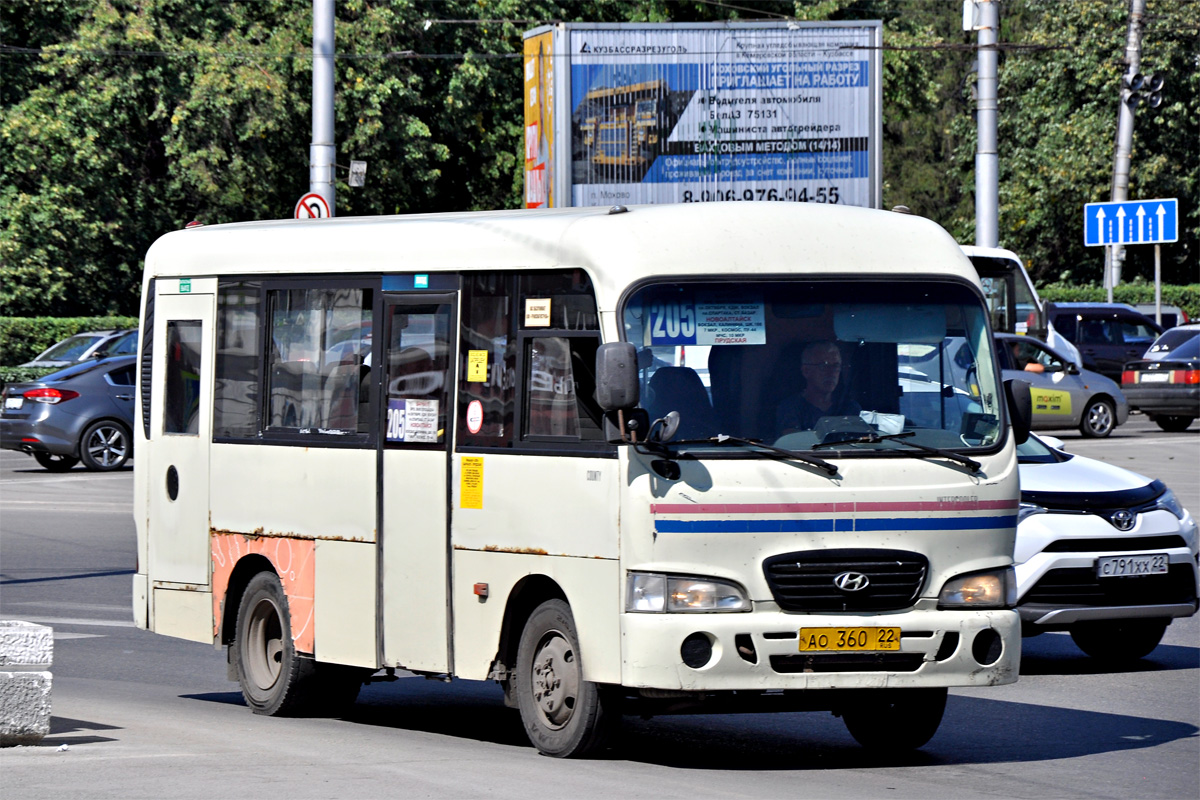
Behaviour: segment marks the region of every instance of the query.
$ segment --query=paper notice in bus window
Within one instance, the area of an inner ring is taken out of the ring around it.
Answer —
[[[389,398],[387,416],[386,437],[389,442],[420,443],[438,443],[438,401],[427,399],[401,399]]]
[[[763,301],[759,298],[737,298],[720,300],[701,297],[694,300],[684,297],[651,304],[649,321],[650,345],[745,345],[764,344],[766,339]]]
[[[467,379],[468,382],[486,382],[487,378],[487,371],[488,351],[484,350],[468,350]]]
[[[550,327],[551,302],[550,298],[525,298],[525,310],[524,327]]]
[[[463,456],[461,460],[460,489],[460,507],[466,509],[483,509],[483,457],[469,457]]]

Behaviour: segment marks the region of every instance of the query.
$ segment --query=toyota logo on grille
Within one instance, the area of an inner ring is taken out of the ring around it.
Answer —
[[[833,582],[836,587],[841,590],[847,592],[857,592],[866,589],[870,582],[868,576],[858,572],[848,571],[841,573],[834,577]]]
[[[1129,531],[1134,527],[1135,521],[1135,515],[1127,509],[1121,509],[1114,512],[1110,517],[1111,524],[1119,530],[1124,531]]]

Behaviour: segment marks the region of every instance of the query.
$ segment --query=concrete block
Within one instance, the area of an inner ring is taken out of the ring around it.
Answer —
[[[0,746],[37,744],[49,731],[51,712],[51,695],[52,677],[49,669],[52,664],[53,646],[53,630],[48,627],[20,621],[0,620]]]
[[[0,747],[37,744],[49,732],[51,713],[51,688],[52,680],[50,671],[0,672]]]
[[[53,633],[52,628],[22,621],[0,620],[0,669],[10,670],[20,667],[34,667],[47,670],[52,664],[53,646]]]

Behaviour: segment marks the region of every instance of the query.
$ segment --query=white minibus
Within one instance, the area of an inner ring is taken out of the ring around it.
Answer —
[[[989,687],[1017,680],[1021,632],[1013,604],[1012,555],[1019,500],[1015,445],[1028,431],[1028,394],[1001,385],[980,278],[952,238],[929,219],[890,212],[816,204],[726,203],[275,221],[193,227],[160,237],[145,260],[136,429],[135,500],[138,564],[132,587],[135,619],[142,628],[223,648],[249,708],[267,716],[333,711],[354,701],[363,682],[412,675],[499,682],[537,750],[553,756],[585,756],[608,742],[625,714],[829,710],[868,748],[918,748],[935,735],[950,687]]]

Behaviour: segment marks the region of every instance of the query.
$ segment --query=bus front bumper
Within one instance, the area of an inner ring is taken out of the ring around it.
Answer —
[[[1014,610],[965,611],[913,610],[867,616],[782,613],[778,611],[714,614],[622,614],[623,683],[626,687],[693,692],[754,690],[852,689],[989,686],[1016,682],[1020,658],[1020,620]],[[811,643],[814,628],[850,631],[861,638],[861,628],[899,628],[898,649],[801,651],[801,629]]]

